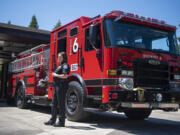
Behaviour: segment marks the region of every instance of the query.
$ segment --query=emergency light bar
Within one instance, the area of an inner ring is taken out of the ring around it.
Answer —
[[[124,11],[112,11],[111,14],[112,14],[114,13],[119,15],[115,20],[116,22],[123,19],[127,19],[131,21],[137,21],[144,22],[148,23],[155,24],[163,26],[170,27],[174,29],[176,29],[176,27],[171,25],[166,24],[166,23],[165,21],[152,18],[148,17],[140,16],[136,14],[123,12]]]

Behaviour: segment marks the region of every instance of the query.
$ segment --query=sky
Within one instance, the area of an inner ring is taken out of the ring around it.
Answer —
[[[78,18],[82,16],[92,17],[96,16],[100,14],[102,16],[107,13],[111,12],[113,10],[119,10],[136,14],[147,17],[155,18],[161,20],[165,20],[167,24],[173,25],[177,27],[177,36],[180,37],[180,27],[177,25],[180,24],[180,0],[88,0],[33,0],[0,0],[0,22],[6,23],[10,20],[12,24],[23,26],[28,26],[30,22],[33,15],[36,15],[39,26],[39,29],[42,29],[51,31],[59,20],[60,20],[63,25]]]

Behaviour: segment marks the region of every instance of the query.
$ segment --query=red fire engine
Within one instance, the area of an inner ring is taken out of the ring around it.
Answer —
[[[52,73],[59,64],[57,60],[57,54],[62,51],[66,52],[68,56],[68,63],[70,66],[70,73],[68,78],[69,86],[66,96],[66,115],[69,120],[78,121],[87,118],[90,111],[106,111],[111,110],[125,113],[127,117],[134,119],[146,119],[154,109],[160,109],[166,111],[178,111],[180,100],[180,59],[176,36],[176,27],[167,24],[163,21],[158,20],[120,11],[113,11],[103,16],[97,16],[93,18],[81,17],[71,22],[52,31],[50,44],[41,45],[26,51],[19,54],[16,60],[12,61],[9,66],[9,75],[8,92],[10,96],[14,98],[16,103],[19,108],[25,108],[31,103],[42,105],[50,105],[53,91],[53,80]]]

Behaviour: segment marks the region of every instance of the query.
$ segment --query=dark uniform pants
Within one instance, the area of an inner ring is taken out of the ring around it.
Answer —
[[[55,90],[54,88],[53,98],[52,101],[51,114],[52,115],[51,120],[55,122],[57,117],[57,113],[59,109],[59,118],[60,120],[65,119],[65,100],[67,89],[67,82],[65,81],[60,81],[57,83],[55,83],[55,88],[54,86]]]

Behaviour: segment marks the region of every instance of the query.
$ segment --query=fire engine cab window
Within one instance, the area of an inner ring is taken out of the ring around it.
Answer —
[[[85,31],[85,51],[88,51],[100,49],[101,43],[101,36],[100,25],[98,24],[97,26],[96,24],[97,30],[96,36],[97,35],[96,39],[95,44],[90,43],[89,38],[89,29],[88,27]]]
[[[159,30],[154,28],[146,27],[148,26],[143,26],[132,24],[125,23],[121,21],[120,22],[116,22],[112,19],[108,19],[104,21],[103,26],[104,34],[104,38],[105,46],[108,47],[117,47],[132,48],[148,50],[153,51],[166,53],[179,54],[177,45],[177,41],[175,37],[175,32],[166,31],[164,30]]]
[[[57,54],[64,51],[65,53],[66,51],[66,38],[61,38],[63,39],[60,39],[56,42],[58,42],[57,45],[58,45],[57,50]]]
[[[77,27],[70,30],[70,37],[76,36],[78,33],[78,28]]]
[[[58,33],[58,38],[63,37],[67,35],[67,30],[66,29],[61,31]]]

